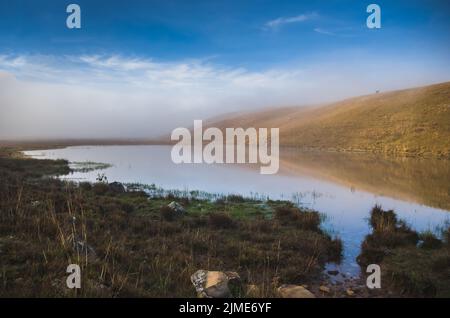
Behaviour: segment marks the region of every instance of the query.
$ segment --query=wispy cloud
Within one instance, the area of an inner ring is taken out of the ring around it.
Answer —
[[[79,60],[93,67],[100,68],[115,70],[131,71],[140,70],[151,68],[156,64],[150,60],[145,60],[137,58],[132,58],[124,59],[119,56],[115,55],[106,57],[99,55],[84,55],[80,57],[79,56]]]
[[[16,56],[0,55],[0,65],[4,66],[2,67],[7,67],[11,68],[20,67],[26,64],[26,61],[23,56]]]
[[[318,17],[317,13],[313,12],[313,13],[300,14],[296,16],[286,17],[280,17],[269,21],[264,24],[265,29],[274,29],[278,28],[283,25],[297,23],[308,21]]]
[[[333,36],[337,35],[335,33],[321,28],[314,28],[314,31],[318,33],[328,35]]]
[[[316,27],[312,30],[315,32],[323,35],[340,37],[345,38],[353,37],[357,37],[358,35],[358,31],[361,31],[361,27],[359,26],[342,25],[342,22],[341,25],[330,25],[326,27]]]

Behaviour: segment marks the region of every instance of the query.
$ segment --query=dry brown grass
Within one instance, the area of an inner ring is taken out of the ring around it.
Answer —
[[[230,127],[280,127],[280,145],[336,151],[371,152],[402,156],[426,156],[450,159],[450,82],[428,86],[397,91],[375,94],[353,98],[321,107],[294,107],[270,109],[258,112],[239,114],[223,119],[214,119],[207,125],[221,128]]]
[[[161,214],[161,208],[177,197],[149,199],[143,192],[130,192],[118,193],[106,184],[75,184],[44,178],[34,167],[45,167],[46,172],[60,172],[62,162],[40,161],[8,161],[0,161],[0,281],[0,297],[195,297],[195,292],[189,278],[197,269],[224,270],[238,271],[244,284],[254,284],[259,286],[262,296],[273,296],[276,287],[282,283],[304,283],[314,279],[321,271],[325,262],[339,258],[341,246],[340,241],[334,241],[309,221],[310,217],[305,217],[305,226],[300,216],[293,224],[266,218],[267,210],[258,214],[257,210],[252,212],[252,217],[237,218],[217,211],[237,209],[241,206],[249,207],[249,202],[221,202],[216,204],[185,199],[181,200],[188,211],[187,215],[169,220]],[[67,266],[73,263],[81,265],[82,287],[79,291],[67,289],[65,281]],[[193,212],[201,203],[210,209],[201,213]],[[297,210],[298,215],[316,213]]]
[[[369,264],[379,264],[382,271],[383,288],[385,295],[389,290],[399,296],[418,297],[450,297],[450,252],[448,239],[440,240],[433,234],[429,232],[419,234],[409,228],[405,223],[398,219],[394,211],[384,211],[380,206],[375,206],[371,213],[370,223],[373,231],[367,236],[362,244],[362,250],[357,262],[364,268]],[[447,227],[446,232],[450,231]]]

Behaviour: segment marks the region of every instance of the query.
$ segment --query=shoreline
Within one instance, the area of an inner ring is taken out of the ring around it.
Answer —
[[[59,207],[49,221],[54,218],[61,219],[58,223],[70,232],[72,225],[66,223],[66,214],[86,213],[76,217],[84,220],[79,231],[86,227],[108,226],[117,229],[110,233],[96,230],[90,233],[89,245],[97,256],[95,264],[101,265],[102,244],[107,244],[109,235],[118,235],[125,243],[136,235],[134,243],[142,247],[134,251],[138,257],[147,250],[143,245],[148,239],[142,230],[138,230],[142,223],[159,229],[151,237],[156,241],[172,241],[178,248],[164,252],[152,251],[157,258],[163,258],[175,266],[172,259],[190,245],[189,240],[199,240],[195,249],[199,263],[198,268],[209,268],[213,270],[238,270],[244,283],[260,285],[260,296],[272,297],[276,295],[276,290],[268,286],[261,267],[269,266],[266,270],[274,271],[275,277],[287,283],[293,283],[297,274],[291,270],[305,271],[302,281],[311,283],[316,277],[320,277],[326,261],[340,254],[340,242],[332,240],[330,236],[319,229],[319,216],[317,212],[302,211],[297,220],[297,209],[288,202],[270,200],[269,209],[261,209],[261,201],[247,200],[239,196],[225,196],[213,202],[193,198],[177,197],[169,194],[165,196],[151,197],[139,190],[129,192],[119,183],[67,183],[54,178],[48,179],[44,176],[59,175],[68,173],[68,161],[60,160],[19,159],[10,154],[10,158],[1,157],[0,173],[5,172],[7,177],[1,180],[2,187],[12,188],[6,192],[15,191],[25,191],[20,195],[23,208],[28,210],[25,215],[37,213],[44,215],[51,212],[46,206],[44,198],[53,193],[55,202],[48,206]],[[15,213],[11,215],[1,215],[0,242],[8,252],[16,244],[31,244],[29,253],[39,252],[40,240],[29,241],[35,234],[29,232],[30,226],[25,223],[32,221]],[[184,286],[183,291],[167,290],[154,296],[185,297],[195,291],[186,276],[182,281]],[[280,251],[273,250],[272,246],[276,241],[283,242],[292,241],[299,234],[308,250],[299,250],[291,243],[283,243]],[[87,205],[78,212],[71,210],[63,212],[68,206],[64,202],[80,191],[83,195],[77,199],[77,205]],[[277,269],[278,265],[264,265],[265,254],[276,259],[277,253],[285,254],[286,264]],[[58,245],[45,252],[47,260],[52,259],[52,252],[62,249],[71,254],[75,252],[67,244],[59,246],[58,239],[54,238],[50,240]],[[215,241],[214,237],[219,236],[213,249],[204,245],[202,238],[195,235],[196,229],[203,231]],[[228,256],[217,256],[211,259],[202,259],[217,249],[221,250],[221,244],[228,244],[223,253],[233,253]],[[185,215],[176,216],[167,207],[174,204],[186,209]],[[132,254],[122,260],[124,269],[130,266],[141,266],[139,261],[128,260]],[[19,285],[13,283],[0,294],[13,296]],[[1,202],[7,210],[9,203],[16,205],[14,196]],[[286,209],[286,216],[274,217],[276,209]],[[306,262],[309,257],[316,258],[315,253],[321,256],[310,265]],[[137,222],[131,228],[121,226],[122,222]],[[12,260],[17,251],[10,255],[3,255],[2,260]],[[21,281],[27,282],[28,274],[20,274]],[[187,273],[181,266],[179,273],[192,274],[193,268]],[[95,289],[89,289],[87,295],[99,292]],[[233,250],[239,248],[243,254],[236,255]],[[293,217],[293,224],[283,219]],[[49,222],[38,216],[38,222]],[[205,265],[211,262],[217,264],[210,267]],[[5,170],[1,169],[4,165],[12,167]],[[155,273],[156,277],[147,279],[158,279],[159,273]],[[55,261],[59,263],[63,260],[56,257]],[[178,229],[172,236],[173,227]],[[190,253],[179,257],[190,257]],[[40,164],[46,167],[36,169]],[[50,186],[53,191],[44,190]],[[229,265],[220,266],[223,261]],[[14,237],[12,242],[6,237]],[[273,228],[268,232],[262,229]],[[131,252],[124,249],[123,254]],[[247,271],[253,274],[247,277]],[[174,235],[179,231],[181,236]],[[173,283],[180,280],[174,278]],[[8,272],[13,268],[7,267]],[[316,249],[320,250],[311,254]],[[146,290],[151,293],[156,291]]]
[[[58,149],[76,146],[126,146],[130,145],[141,146],[148,146],[153,145],[158,146],[172,146],[177,143],[169,140],[149,139],[56,139],[32,140],[25,139],[23,140],[0,140],[0,148],[19,149],[23,151],[32,150]],[[280,150],[295,150],[307,153],[339,153],[353,155],[371,155],[383,159],[400,159],[405,158],[421,160],[422,159],[426,160],[428,159],[450,161],[450,156],[429,154],[428,153],[418,154],[389,150],[385,151],[379,150],[349,149],[324,148],[314,147],[285,145],[280,144]]]
[[[168,193],[152,198],[146,194],[142,198],[140,189],[134,189],[133,191],[121,190],[123,186],[121,183],[115,182],[109,184],[104,182],[90,183],[82,182],[76,185],[71,182],[67,183],[58,181],[55,179],[46,181],[45,175],[53,175],[50,170],[55,169],[60,172],[55,174],[61,174],[61,171],[70,172],[67,169],[68,162],[63,160],[44,160],[25,158],[20,159],[14,156],[14,153],[9,153],[11,162],[21,165],[21,162],[31,165],[28,169],[35,174],[35,165],[45,163],[47,169],[39,169],[40,173],[43,173],[39,179],[35,179],[34,184],[26,187],[37,187],[34,191],[40,191],[41,186],[45,188],[48,182],[55,183],[57,193],[63,189],[58,190],[59,187],[64,185],[75,192],[82,191],[83,195],[80,199],[97,198],[91,204],[101,199],[103,203],[99,207],[101,211],[103,205],[115,204],[118,199],[123,200],[123,209],[135,212],[122,212],[134,217],[147,218],[162,221],[170,228],[179,222],[183,223],[187,221],[184,216],[171,221],[165,217],[173,218],[171,216],[157,216],[164,211],[170,214],[164,207],[173,203],[180,204],[189,211],[187,218],[192,220],[189,222],[207,222],[207,217],[213,212],[225,210],[231,221],[225,221],[231,224],[241,224],[246,228],[246,222],[254,223],[262,218],[267,220],[263,222],[272,222],[271,219],[280,222],[281,230],[285,225],[289,235],[296,233],[295,226],[289,222],[283,223],[284,216],[276,216],[277,209],[284,206],[290,209],[298,209],[300,215],[304,213],[319,213],[310,211],[299,209],[286,201],[270,201],[273,207],[269,214],[265,209],[261,209],[261,202],[257,200],[251,200],[238,196],[224,196],[215,202],[206,201],[201,199],[177,196],[172,193]],[[315,274],[311,276],[307,276],[302,279],[282,280],[284,284],[297,284],[311,292],[317,297],[386,297],[399,296],[400,294],[384,291],[383,292],[368,290],[364,284],[364,271],[361,269],[361,276],[356,278],[346,277],[342,280],[334,282],[332,278],[340,274],[333,271],[325,272],[327,262],[321,262],[320,269],[317,269]],[[242,235],[239,231],[235,232],[234,226],[228,228],[228,224],[225,228],[218,227],[213,231],[231,231],[232,235]],[[270,294],[263,294],[271,297],[276,296],[276,290],[271,290]],[[223,270],[236,270],[236,268],[222,267],[224,268],[212,268]],[[318,229],[313,226],[309,235],[313,235]],[[149,210],[138,211],[149,203]],[[311,226],[307,223],[299,223],[300,229],[304,226]],[[135,195],[138,200],[139,204],[133,203]],[[323,232],[324,237],[329,237],[329,233]],[[96,250],[97,242],[91,242]],[[279,283],[275,286],[278,288],[281,283]],[[307,235],[302,239],[308,239]],[[272,217],[267,218],[270,213]],[[150,204],[154,199],[154,203]],[[33,209],[33,205],[29,208]],[[8,171],[12,173],[15,171]]]

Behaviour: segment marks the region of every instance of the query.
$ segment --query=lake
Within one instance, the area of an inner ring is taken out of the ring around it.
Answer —
[[[304,152],[294,149],[280,149],[280,169],[276,175],[263,175],[259,173],[259,166],[240,164],[174,164],[170,159],[171,146],[79,146],[60,149],[25,151],[26,155],[36,158],[65,159],[71,162],[87,162],[110,163],[110,167],[100,171],[75,172],[62,178],[78,181],[88,181],[95,182],[99,173],[104,173],[109,182],[115,181],[129,183],[155,184],[166,189],[189,190],[197,190],[223,194],[239,194],[246,196],[290,200],[299,205],[317,210],[325,215],[324,227],[333,235],[338,235],[344,242],[344,256],[341,264],[328,264],[327,269],[336,269],[351,276],[359,275],[359,267],[356,262],[362,240],[370,230],[368,223],[369,212],[376,203],[387,209],[393,209],[403,219],[415,229],[419,231],[430,230],[435,231],[446,222],[450,222],[450,161],[441,160],[404,158],[400,159],[385,158],[372,155],[319,152]]]

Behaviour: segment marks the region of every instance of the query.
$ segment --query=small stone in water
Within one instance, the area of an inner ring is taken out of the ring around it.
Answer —
[[[340,272],[336,270],[329,270],[327,273],[330,275],[335,276]]]

